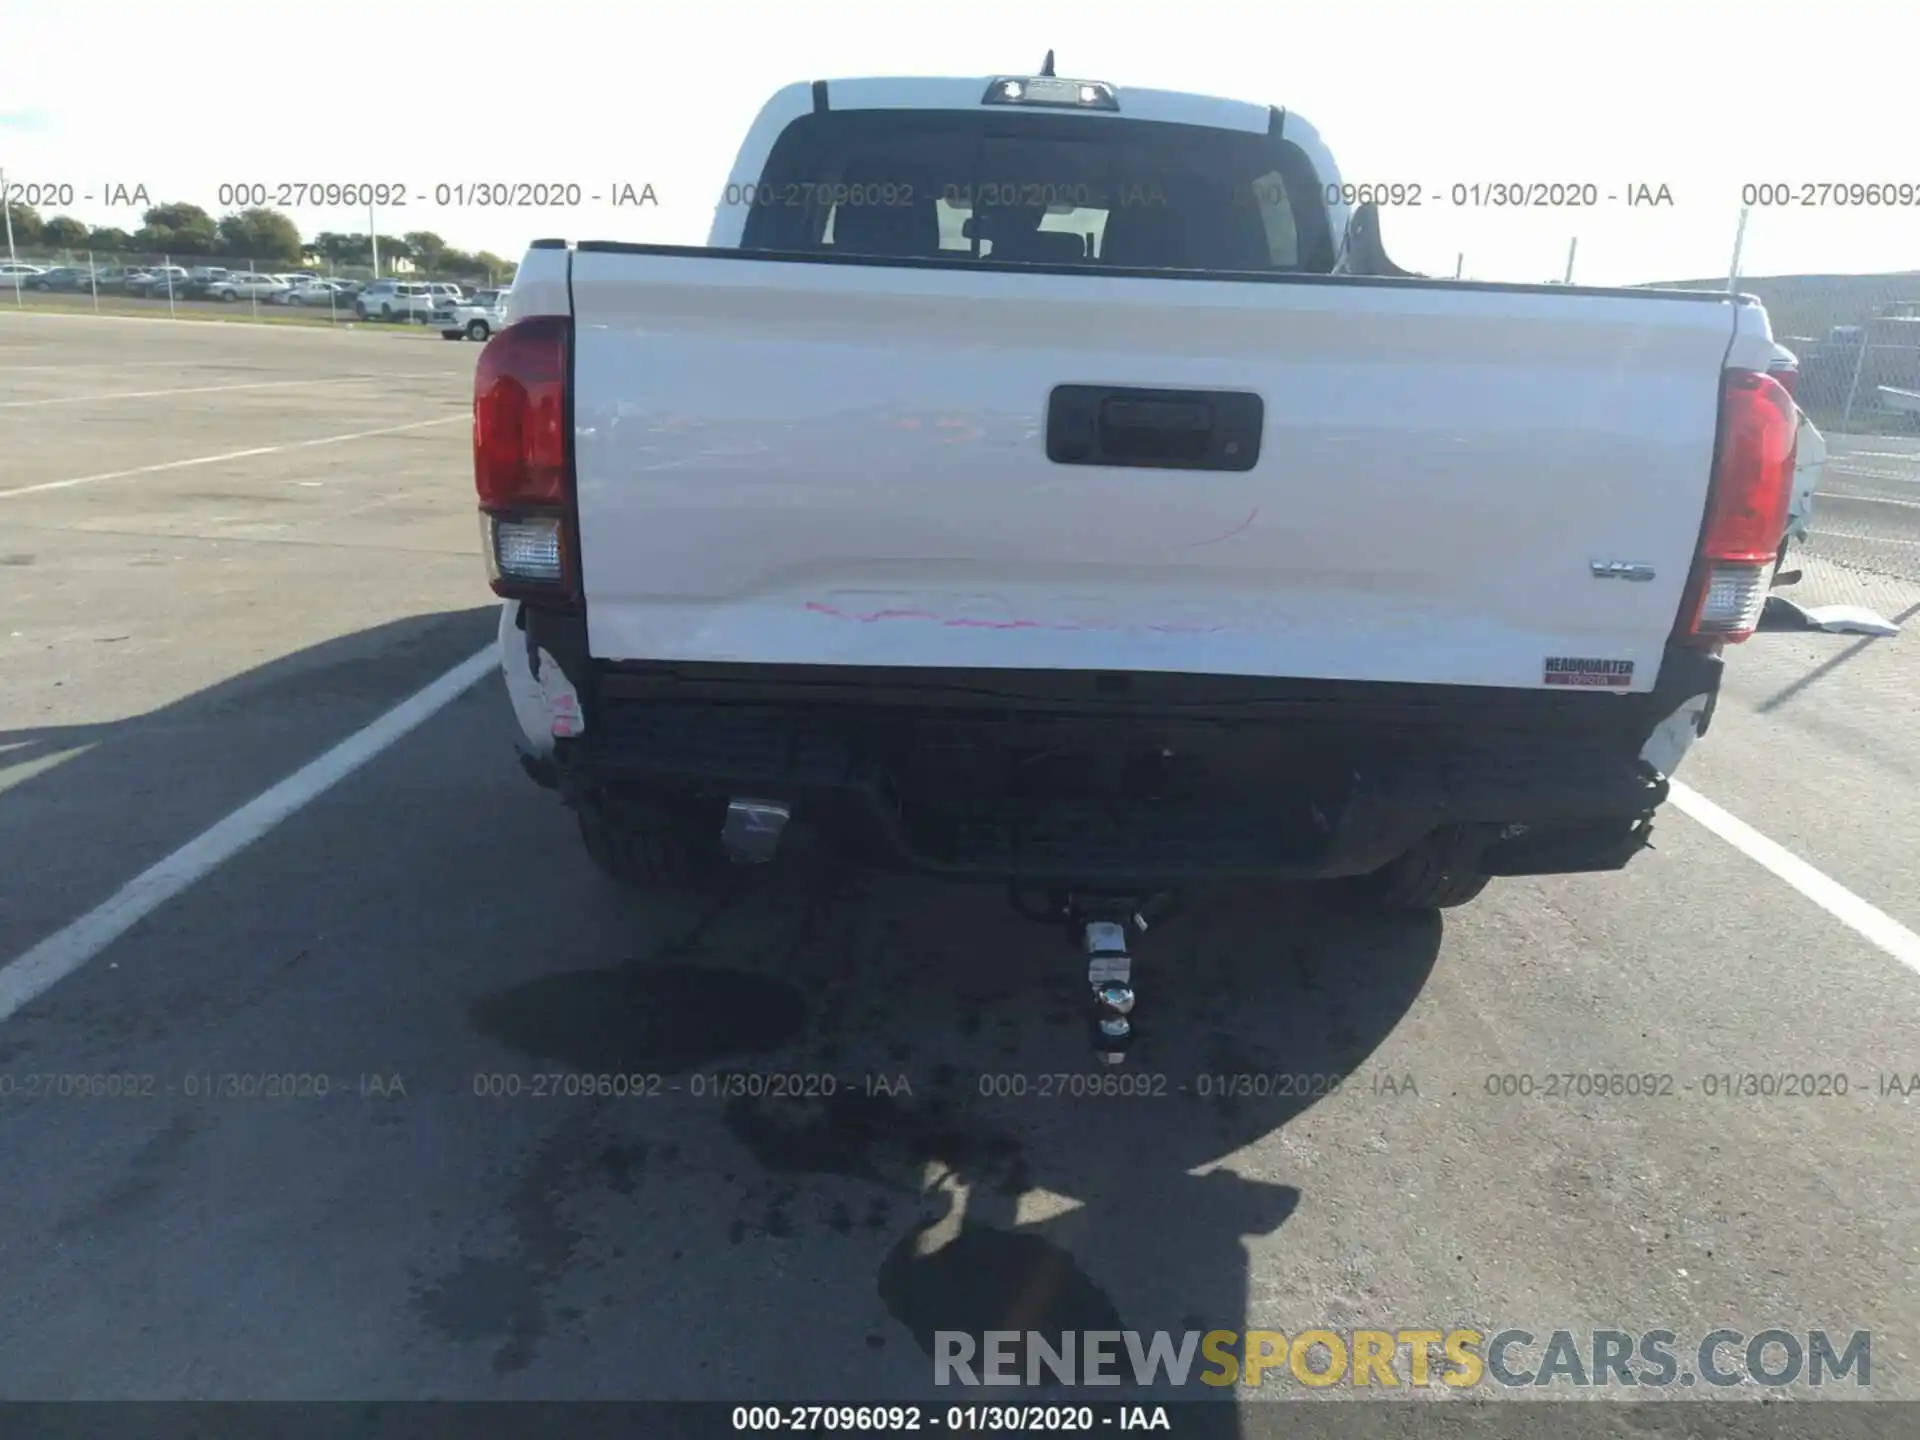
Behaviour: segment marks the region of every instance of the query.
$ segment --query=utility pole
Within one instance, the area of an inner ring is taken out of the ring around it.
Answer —
[[[1745,229],[1748,221],[1749,208],[1744,206],[1740,210],[1728,282],[1728,293],[1736,291],[1738,282]]]
[[[13,228],[11,222],[11,201],[7,198],[8,194],[4,169],[0,169],[0,210],[4,211],[9,264],[18,264],[15,252]],[[12,271],[17,308],[23,308],[22,286],[19,279],[18,270]]]
[[[1844,405],[1840,429],[1844,435],[1848,431],[1867,352],[1873,317],[1868,316],[1860,329],[1858,354]]]
[[[1563,283],[1572,284],[1574,264],[1578,241],[1576,236],[1571,239],[1567,261],[1565,275]]]
[[[377,280],[380,276],[380,265],[377,232],[374,204],[369,200],[369,230],[372,252],[373,278]]]

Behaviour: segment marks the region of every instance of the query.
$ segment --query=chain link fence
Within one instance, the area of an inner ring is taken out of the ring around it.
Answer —
[[[1812,593],[1798,596],[1813,603],[1833,601],[1906,609],[1920,580],[1920,268],[1866,274],[1820,273],[1749,275],[1739,270],[1742,247],[1775,212],[1737,212],[1728,219],[1734,273],[1727,276],[1657,282],[1670,287],[1731,290],[1757,297],[1767,310],[1775,340],[1793,353],[1795,397],[1826,449],[1811,507],[1811,532],[1797,549]],[[1909,210],[1887,210],[1884,232],[1870,216],[1868,230],[1899,238],[1900,261],[1920,267],[1920,236]],[[1851,235],[1857,241],[1863,235],[1855,214]]]
[[[363,308],[361,293],[377,279],[403,285],[426,285],[443,294],[502,288],[512,276],[403,260],[383,265],[377,278],[370,255],[366,264],[321,262],[297,265],[245,257],[152,253],[96,253],[85,249],[18,249],[13,262],[40,272],[20,275],[0,285],[0,303],[23,308],[74,309],[121,314],[214,315],[293,323],[359,323],[383,318],[371,298]],[[426,321],[426,306],[409,294],[385,302],[395,321]]]
[[[1905,275],[1855,276],[1845,275],[1741,278],[1738,288],[1761,298],[1772,318],[1775,335],[1799,360],[1796,398],[1823,438],[1827,453],[1813,505],[1813,525],[1804,553],[1858,573],[1920,584],[1920,272]],[[1915,258],[1920,261],[1920,236],[1916,236]]]

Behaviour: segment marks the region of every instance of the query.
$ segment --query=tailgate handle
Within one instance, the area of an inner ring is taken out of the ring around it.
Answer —
[[[1181,469],[1248,471],[1257,463],[1264,412],[1260,396],[1243,392],[1175,391],[1066,385],[1056,387],[1050,397],[1046,453],[1055,463]]]

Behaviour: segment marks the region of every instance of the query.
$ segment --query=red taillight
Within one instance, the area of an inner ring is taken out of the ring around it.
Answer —
[[[565,317],[541,316],[525,319],[500,331],[483,349],[476,369],[473,432],[475,479],[492,586],[498,595],[528,598],[572,598],[573,578],[571,438],[566,415],[565,390],[569,367],[571,321]]]
[[[1728,371],[1723,382],[1718,441],[1705,520],[1679,633],[1698,643],[1734,643],[1747,639],[1757,628],[1786,524],[1793,480],[1798,419],[1793,399],[1774,376],[1751,371]]]
[[[1796,397],[1798,370],[1796,366],[1778,366],[1770,369],[1768,373],[1787,393],[1791,397]]]

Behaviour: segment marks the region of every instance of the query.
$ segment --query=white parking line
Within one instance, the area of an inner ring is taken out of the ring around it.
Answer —
[[[381,753],[467,691],[497,665],[495,648],[490,646],[472,656],[359,731],[223,819],[127,883],[105,902],[0,968],[0,1020],[4,1020],[80,967],[146,916]]]
[[[304,386],[345,383],[363,383],[412,378],[441,378],[445,372],[401,372],[370,375],[308,378],[275,382],[258,382],[75,396],[67,396],[0,403],[0,409],[26,408],[102,401]]]
[[[176,359],[142,361],[106,360],[95,362],[71,362],[40,364],[0,364],[0,372],[34,372],[61,371],[77,369],[98,369],[117,370],[127,368],[168,368],[178,370],[182,362]],[[242,368],[236,366],[215,368]]]
[[[471,419],[470,414],[464,411],[455,415],[315,439],[254,448],[62,480],[39,483],[0,491],[0,499],[64,489],[94,483],[318,446],[322,446]]]
[[[1670,783],[1670,801],[1681,811],[1775,875],[1852,930],[1916,973],[1920,975],[1920,936],[1705,797],[1676,781]]]

